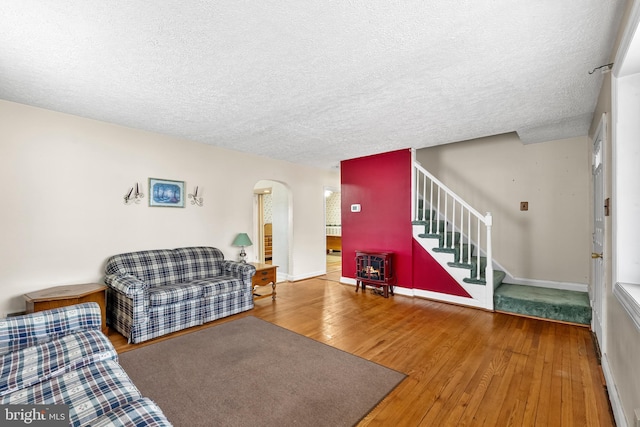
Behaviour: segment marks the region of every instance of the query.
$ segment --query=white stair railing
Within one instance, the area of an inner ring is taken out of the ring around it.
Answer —
[[[455,248],[455,231],[460,233],[459,247],[460,255],[459,263],[470,265],[474,257],[477,266],[475,274],[471,279],[481,280],[481,254],[487,257],[484,278],[486,282],[488,303],[492,309],[493,293],[493,268],[491,235],[492,221],[492,215],[488,211],[486,215],[481,214],[420,165],[414,161],[413,198],[413,221],[426,221],[425,233],[436,234],[443,227],[445,231],[444,238],[444,248]],[[431,218],[431,211],[436,211],[435,218]],[[472,244],[477,248],[472,256]],[[475,242],[471,237],[475,235]]]

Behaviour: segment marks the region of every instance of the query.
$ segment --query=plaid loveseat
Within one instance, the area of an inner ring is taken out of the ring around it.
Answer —
[[[69,425],[74,426],[172,426],[161,411],[150,399],[143,397],[117,362],[117,354],[108,338],[101,333],[101,310],[97,303],[84,303],[0,320],[0,403],[5,411],[12,411],[13,405],[68,405]]]
[[[152,250],[124,253],[110,257],[107,262],[105,282],[108,286],[107,311],[108,323],[131,342],[137,343],[244,311],[253,309],[252,278],[256,268],[250,264],[226,260],[219,249],[211,247],[183,247],[185,248]]]

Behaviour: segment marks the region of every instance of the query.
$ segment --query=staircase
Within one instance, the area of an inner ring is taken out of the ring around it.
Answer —
[[[412,221],[414,238],[456,281],[471,296],[453,302],[491,310],[585,325],[589,325],[591,321],[591,310],[587,293],[522,285],[503,283],[507,275],[492,258],[491,237],[492,217],[490,213],[482,215],[470,206],[416,162],[414,166],[414,217]],[[443,295],[442,301],[453,301]]]
[[[476,246],[471,243],[461,243],[461,233],[457,231],[449,231],[447,222],[443,220],[439,222],[433,218],[437,215],[435,211],[429,210],[425,215],[427,220],[418,220],[411,222],[415,226],[424,227],[424,231],[417,234],[417,237],[424,239],[434,239],[434,245],[437,239],[437,246],[431,247],[434,253],[453,255],[451,259],[447,261],[447,267],[462,269],[469,272],[468,277],[462,277],[463,282],[469,284],[486,285],[486,273],[487,257],[477,255]],[[506,275],[503,271],[493,269],[493,280],[494,288],[498,287]]]
[[[438,218],[436,211],[429,209],[425,212],[419,207],[421,219],[412,221],[414,239],[442,266],[471,297],[462,303],[471,306],[493,310],[493,292],[502,282],[505,276],[503,271],[495,269],[487,269],[487,256],[482,255],[478,249],[476,244],[459,231],[455,231],[450,223],[442,218]],[[486,286],[488,272],[490,273],[492,286]]]

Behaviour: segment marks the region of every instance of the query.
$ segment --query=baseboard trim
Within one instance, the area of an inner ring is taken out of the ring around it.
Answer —
[[[601,364],[605,379],[608,394],[612,410],[617,427],[628,427],[628,425],[617,389],[615,381],[609,365],[607,355],[603,353],[601,360]]]
[[[341,277],[340,279],[340,283],[356,286],[356,280],[352,278],[345,277]]]
[[[467,298],[454,295],[445,294],[441,293],[418,289],[410,289],[410,291],[413,291],[413,296],[441,302],[449,303],[469,307],[478,308],[486,310],[486,307],[479,301],[471,298]]]
[[[326,269],[325,271],[321,271],[309,273],[306,274],[293,276],[294,275],[282,275],[287,277],[287,279],[286,280],[294,282],[312,278],[320,276],[327,274]],[[278,281],[282,277],[279,271],[278,274]]]
[[[416,297],[463,306],[487,310],[481,303],[482,302],[473,299],[429,291],[425,290],[395,286],[394,289],[394,294],[411,297]],[[341,277],[339,283],[356,286],[356,280],[352,278]]]
[[[542,280],[510,277],[503,282],[512,284],[532,286],[538,287],[573,291],[584,292],[588,292],[588,284],[565,282],[548,281]]]

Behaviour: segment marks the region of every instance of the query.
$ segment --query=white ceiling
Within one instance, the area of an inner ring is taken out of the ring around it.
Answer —
[[[8,100],[308,165],[334,168],[340,160],[408,147],[419,148],[515,131],[525,143],[587,135],[602,80],[601,72],[587,73],[608,62],[625,0],[525,0],[457,1],[319,0],[207,1],[1,0],[0,5],[0,98]]]

